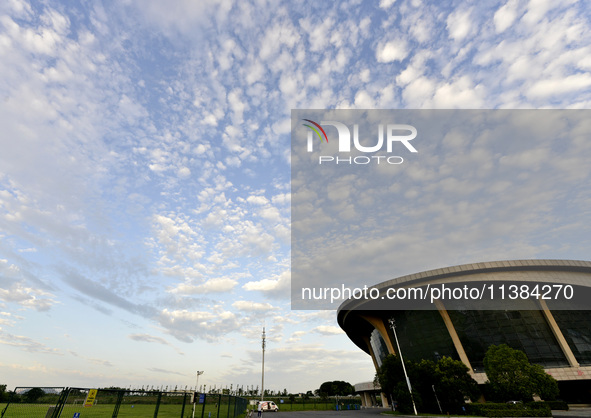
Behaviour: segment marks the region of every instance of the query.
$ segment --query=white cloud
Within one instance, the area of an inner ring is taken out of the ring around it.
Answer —
[[[548,0],[530,0],[528,3],[527,10],[522,20],[525,24],[532,25],[537,24],[552,7],[552,2]]]
[[[0,301],[15,303],[21,305],[22,307],[34,309],[38,311],[47,311],[58,302],[54,298],[55,296],[48,292],[41,291],[43,290],[23,286],[22,284],[15,284],[7,289],[0,289]]]
[[[0,311],[0,325],[10,326],[14,326],[16,322],[16,321],[20,321],[26,319],[22,316],[13,314],[14,313]]]
[[[335,326],[330,326],[322,325],[324,326],[319,326],[313,329],[312,331],[318,333],[322,335],[336,335],[343,334],[343,330],[339,327]]]
[[[389,41],[383,44],[379,44],[376,51],[376,58],[378,62],[387,63],[395,61],[401,61],[405,59],[408,55],[407,45],[405,40],[400,39]]]
[[[495,12],[494,17],[494,22],[497,33],[501,33],[511,26],[515,21],[517,17],[517,0],[509,0]]]
[[[169,344],[164,338],[152,336],[148,334],[131,334],[127,336],[129,338],[136,341],[151,342],[153,342],[165,345],[169,345]]]
[[[303,29],[308,33],[310,45],[310,50],[313,52],[323,51],[331,40],[330,33],[333,28],[334,19],[330,18],[324,18],[319,25],[316,21],[313,25],[309,20],[305,19],[301,20],[300,23]]]
[[[272,197],[272,202],[275,204],[282,204],[280,205],[289,204],[291,201],[291,194],[287,193],[283,194],[279,194]]]
[[[456,80],[454,80],[450,83],[446,83],[437,87],[433,99],[434,107],[443,109],[448,108],[462,108],[466,109],[475,108],[481,108],[484,102],[485,92],[483,86],[475,86],[468,76],[464,76]]]
[[[36,282],[36,287],[29,285],[25,280],[27,273],[22,271],[16,264],[10,263],[4,259],[0,259],[0,301],[7,303],[19,305],[22,308],[26,308],[33,309],[37,311],[47,311],[60,302],[56,300],[56,295],[46,290],[42,289],[43,283],[39,281]],[[8,312],[3,312],[4,316],[17,318],[16,316]]]
[[[289,139],[291,109],[349,107],[419,108],[424,107],[589,107],[589,23],[581,2],[530,1],[519,5],[512,0],[489,8],[456,6],[413,0],[380,0],[379,9],[365,0],[349,2],[347,10],[329,5],[296,11],[289,1],[269,6],[245,1],[160,2],[151,0],[74,6],[8,0],[0,5],[0,42],[1,68],[0,124],[3,128],[0,158],[0,261],[0,307],[3,326],[29,328],[5,347],[13,362],[1,370],[7,380],[65,377],[84,385],[124,378],[125,383],[179,379],[186,368],[186,358],[171,351],[164,338],[153,336],[153,326],[185,343],[199,339],[199,354],[216,360],[209,377],[217,383],[248,382],[258,372],[259,350],[234,352],[232,361],[218,354],[238,345],[259,346],[259,319],[264,315],[273,334],[269,339],[269,354],[277,364],[288,364],[293,373],[271,368],[269,377],[292,390],[316,388],[326,375],[373,376],[371,361],[334,326],[334,312],[296,313],[288,312],[290,244]],[[441,248],[470,246],[464,258],[534,255],[555,250],[554,241],[578,243],[560,252],[585,251],[584,239],[565,239],[564,229],[585,231],[583,224],[555,228],[551,245],[529,241],[501,242],[504,233],[527,237],[547,217],[556,201],[573,211],[589,206],[581,193],[566,202],[543,188],[553,182],[541,168],[560,171],[562,182],[588,184],[588,170],[580,162],[588,135],[581,135],[571,156],[548,160],[554,149],[540,146],[535,153],[518,148],[499,156],[499,149],[479,148],[468,136],[451,137],[436,151],[422,138],[420,164],[410,165],[378,193],[347,181],[330,183],[333,214],[317,213],[305,227],[315,231],[338,217],[356,219],[348,228],[374,230],[378,217],[357,217],[385,195],[399,193],[400,199],[391,215],[416,231],[390,231],[383,237],[367,237],[363,244],[335,256],[345,267],[361,248],[365,262],[388,267],[393,257],[378,245],[394,245],[404,259],[396,269],[415,273],[412,259],[428,259],[434,268],[451,260]],[[115,359],[78,339],[88,356],[67,365],[54,355],[51,367],[35,367],[40,356],[71,343],[71,337],[47,339],[28,324],[35,318],[38,330],[47,329],[47,314],[34,311],[50,308],[70,335],[78,317],[96,317],[111,332],[96,334],[119,349]],[[166,356],[167,366],[134,371],[127,365],[151,363]],[[519,228],[507,232],[506,218],[518,215]],[[372,280],[393,275],[393,270],[385,267]],[[367,276],[360,262],[352,273]],[[452,176],[456,166],[467,178]],[[478,190],[487,190],[487,199],[478,197]],[[26,318],[10,312],[23,308]],[[533,185],[530,171],[541,177]],[[375,180],[387,175],[381,167]],[[244,374],[232,373],[241,365]]]
[[[266,197],[259,195],[251,195],[245,200],[249,203],[251,203],[257,205],[265,205],[269,203],[268,199]]]
[[[397,0],[380,0],[379,7],[385,9],[387,9],[391,7],[396,1]]]
[[[472,28],[472,23],[471,14],[469,10],[460,10],[452,13],[448,16],[447,21],[447,29],[449,33],[450,38],[456,41],[460,41],[464,40],[467,36],[471,34]]]
[[[402,95],[406,103],[411,107],[415,107],[419,108],[422,107],[432,99],[436,88],[436,83],[432,80],[426,77],[418,77],[408,84],[403,90]]]
[[[170,310],[166,309],[162,310],[158,316],[158,321],[165,329],[170,334],[181,341],[190,342],[195,338],[200,338],[212,341],[219,339],[222,336],[237,330],[240,326],[238,318],[233,312],[225,311],[218,307],[212,307],[207,311]]]
[[[233,307],[239,310],[247,312],[267,312],[272,311],[278,309],[272,305],[268,303],[263,303],[251,301],[244,301],[240,300],[242,301],[237,301],[232,304]]]
[[[12,11],[16,16],[23,18],[29,18],[32,14],[32,9],[30,5],[26,1],[20,0],[9,0],[6,4]]]
[[[547,98],[551,96],[557,96],[587,89],[591,86],[591,74],[585,73],[566,76],[563,78],[557,78],[541,80],[537,81],[528,89],[527,94],[529,97],[536,98]]]
[[[284,119],[275,123],[272,128],[274,133],[278,135],[285,134],[289,133],[291,130],[291,120],[289,119]]]
[[[371,96],[365,91],[358,91],[355,96],[354,103],[356,108],[364,109],[368,109],[375,108],[375,102]]]
[[[50,354],[62,356],[63,352],[59,349],[55,348],[51,348],[44,344],[35,340],[32,338],[25,336],[8,333],[0,329],[0,344],[16,347],[20,350],[32,353]]]
[[[262,279],[258,281],[251,281],[246,283],[242,286],[245,290],[252,291],[259,291],[270,294],[288,295],[290,287],[290,272],[284,272],[271,278],[266,279]]]
[[[185,283],[179,284],[169,291],[172,293],[187,295],[196,294],[222,293],[231,291],[238,283],[237,280],[229,278],[212,278],[201,284]]]
[[[191,170],[187,167],[182,167],[178,169],[178,174],[180,178],[187,178],[191,176]]]

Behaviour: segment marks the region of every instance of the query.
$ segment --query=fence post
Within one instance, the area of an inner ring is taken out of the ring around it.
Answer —
[[[183,397],[183,401],[181,413],[181,418],[185,417],[184,416],[184,412],[186,403],[187,395],[189,395],[185,392]]]
[[[118,391],[117,394],[117,398],[115,406],[113,411],[112,418],[117,418],[119,411],[124,395],[125,391]]]
[[[220,418],[220,414],[221,400],[222,395],[220,394],[218,394],[218,402],[217,407],[218,405],[217,414],[216,418]]]
[[[204,393],[204,397],[202,411],[201,418],[204,418],[205,407],[206,403],[207,394]]]
[[[162,394],[161,390],[158,394],[157,401],[154,414],[154,418],[157,418],[162,395]]]
[[[61,392],[54,410],[52,416],[52,418],[59,418],[66,402],[70,391],[70,387],[66,387]]]

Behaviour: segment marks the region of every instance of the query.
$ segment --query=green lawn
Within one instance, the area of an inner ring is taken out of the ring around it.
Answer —
[[[65,405],[61,415],[62,418],[72,418],[76,412],[80,412],[80,418],[98,418],[111,417],[114,409],[115,405],[111,404],[99,404],[85,409],[81,404],[73,405]],[[47,412],[52,405],[16,403],[10,405],[4,417],[3,418],[19,417],[22,418],[30,418],[44,417]],[[146,418],[153,417],[156,405],[154,404],[142,404],[134,405],[125,403],[120,406],[118,417],[125,418]],[[158,418],[180,418],[181,415],[182,405],[161,404],[158,411]],[[209,418],[211,412],[211,418],[218,418],[217,414],[218,410],[214,404],[206,404],[203,418]],[[228,405],[221,404],[219,410],[219,418],[226,418],[228,415]],[[186,404],[183,418],[192,417],[192,404]],[[195,418],[201,418],[203,405],[198,405],[195,414]],[[0,412],[7,405],[3,403],[0,407]],[[230,417],[232,416],[234,406],[231,405]]]
[[[62,412],[61,418],[72,418],[76,412],[80,412],[80,418],[98,418],[111,417],[116,405],[110,403],[98,404],[88,408],[84,408],[82,403],[75,404],[66,404]],[[43,418],[53,404],[40,404],[12,403],[3,418],[19,417],[24,418]],[[130,399],[126,399],[120,406],[118,417],[125,418],[148,418],[153,417],[156,404],[134,404]],[[218,413],[218,406],[214,403],[207,403],[204,410],[202,404],[198,404],[195,413],[195,418],[233,418],[234,404],[229,405],[222,403],[219,407],[219,417]],[[335,403],[286,403],[277,403],[280,411],[329,410],[334,410]],[[161,403],[158,412],[158,418],[181,418],[182,404]],[[192,418],[192,404],[188,403],[185,405],[184,418]],[[267,411],[263,413],[269,418],[274,417],[273,412]],[[7,404],[0,404],[1,412]],[[255,409],[254,405],[248,408]]]

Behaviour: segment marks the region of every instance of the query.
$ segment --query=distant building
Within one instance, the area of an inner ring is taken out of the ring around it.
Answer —
[[[366,382],[358,383],[354,385],[355,392],[360,395],[361,401],[361,405],[364,407],[382,406],[381,397],[381,388],[377,382],[369,381],[371,382]]]
[[[490,345],[505,344],[525,352],[531,362],[542,365],[546,371],[558,380],[562,398],[570,402],[591,402],[591,262],[564,260],[514,260],[469,264],[417,273],[401,277],[375,285],[381,297],[365,300],[349,299],[340,306],[337,315],[339,324],[353,342],[371,357],[377,370],[387,354],[396,353],[396,343],[388,320],[393,319],[404,360],[436,359],[446,356],[463,361],[477,382],[482,384],[487,380],[483,365],[484,354]],[[429,297],[417,300],[396,300],[385,297],[390,289],[419,289],[423,292],[431,292],[433,288],[449,290],[449,295],[470,291],[475,299],[439,300],[432,303]],[[520,293],[523,297],[532,292],[533,297],[521,299]],[[560,297],[554,297],[560,288]]]

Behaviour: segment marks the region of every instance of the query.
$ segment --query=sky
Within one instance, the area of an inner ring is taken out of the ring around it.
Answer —
[[[588,109],[591,104],[591,16],[585,2],[540,0],[487,2],[399,0],[323,2],[295,1],[167,1],[147,0],[60,2],[6,0],[0,7],[0,384],[14,386],[193,386],[197,369],[204,372],[198,383],[208,387],[261,385],[261,329],[266,327],[265,388],[291,392],[314,390],[328,380],[369,381],[375,376],[371,359],[348,340],[338,326],[334,310],[292,310],[290,301],[291,191],[291,109]],[[589,258],[589,167],[590,145],[577,135],[561,146],[549,138],[537,146],[504,139],[510,150],[488,155],[491,147],[469,146],[449,138],[455,153],[424,141],[416,159],[399,167],[415,186],[399,196],[423,209],[399,218],[398,245],[394,267],[367,281],[372,283],[429,268],[500,258]],[[519,184],[505,213],[472,188],[500,193],[515,184]],[[499,218],[519,210],[520,239],[506,244],[511,230],[499,231]],[[343,176],[330,191],[362,202],[349,186]],[[451,197],[434,200],[429,191],[442,188]],[[449,167],[463,166],[471,183]],[[458,226],[472,225],[468,238],[458,232]],[[508,166],[504,179],[491,175]],[[420,226],[421,235],[403,225]],[[499,234],[490,244],[489,231]],[[428,241],[428,252],[417,252]],[[471,251],[445,251],[454,247]]]
[[[444,267],[477,262],[535,258],[587,260],[591,249],[590,207],[591,195],[589,191],[591,147],[591,111],[576,109],[376,109],[302,110],[293,112],[292,171],[292,284],[292,306],[301,309],[337,309],[344,297],[367,295],[367,287],[401,276]],[[307,120],[320,121],[328,140],[310,129]],[[390,308],[404,309],[404,304],[394,301],[386,305]],[[364,299],[383,299],[375,294]],[[431,303],[424,308],[435,309]]]

